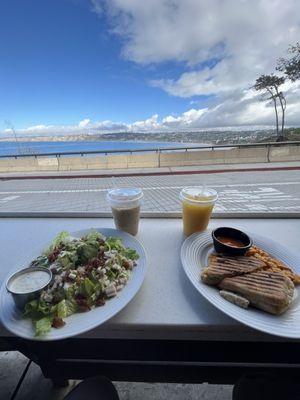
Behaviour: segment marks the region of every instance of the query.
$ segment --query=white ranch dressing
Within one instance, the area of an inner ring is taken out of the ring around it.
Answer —
[[[20,275],[15,277],[11,282],[9,286],[9,290],[15,293],[29,293],[42,288],[48,283],[50,279],[49,274],[45,271],[38,270],[34,271],[26,272]]]

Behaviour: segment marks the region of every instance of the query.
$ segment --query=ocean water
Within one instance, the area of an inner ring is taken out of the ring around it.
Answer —
[[[0,155],[8,155],[29,154],[36,155],[44,153],[56,153],[65,152],[69,153],[73,152],[96,151],[107,151],[112,150],[116,151],[121,150],[135,150],[156,148],[162,148],[166,149],[170,147],[187,147],[200,146],[201,144],[192,143],[164,142],[143,142],[109,141],[77,141],[55,142],[48,142],[44,141],[38,142],[18,142],[11,141],[7,142],[0,142]]]

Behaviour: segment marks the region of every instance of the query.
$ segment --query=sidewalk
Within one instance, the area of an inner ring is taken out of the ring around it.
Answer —
[[[93,177],[131,176],[166,175],[194,174],[236,172],[250,171],[277,170],[295,170],[300,169],[300,161],[292,161],[288,162],[265,163],[233,164],[211,165],[193,166],[177,167],[147,168],[103,170],[91,170],[69,171],[36,171],[28,172],[0,173],[0,180],[13,179],[53,179]]]

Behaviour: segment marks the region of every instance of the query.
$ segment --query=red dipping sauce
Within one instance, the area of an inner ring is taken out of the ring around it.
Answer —
[[[232,238],[223,236],[218,236],[217,238],[219,242],[220,242],[226,245],[233,247],[242,248],[240,247],[245,247],[245,244],[241,241],[237,239]]]

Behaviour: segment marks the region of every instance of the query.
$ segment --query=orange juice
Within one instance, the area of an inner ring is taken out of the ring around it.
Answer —
[[[199,232],[204,230],[207,228],[209,221],[215,202],[217,199],[217,193],[212,189],[205,188],[199,187],[189,187],[183,189],[180,194],[182,202],[183,222],[184,234],[188,236],[195,232]]]

